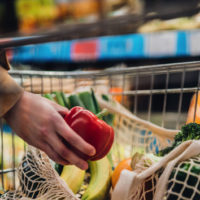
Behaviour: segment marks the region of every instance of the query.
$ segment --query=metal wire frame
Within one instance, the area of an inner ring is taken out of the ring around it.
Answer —
[[[29,78],[31,86],[30,91],[34,92],[34,88],[33,81],[35,77],[40,78],[41,88],[42,89],[38,92],[42,94],[45,92],[44,87],[45,86],[44,82],[47,77],[50,81],[50,93],[54,90],[53,79],[55,78],[59,79],[59,90],[63,92],[64,86],[64,79],[72,79],[74,88],[78,88],[80,80],[85,81],[90,80],[92,87],[97,87],[100,83],[97,81],[102,79],[107,80],[108,86],[107,92],[114,96],[121,96],[121,103],[123,104],[131,111],[135,114],[149,121],[155,122],[164,127],[168,127],[173,121],[173,127],[170,125],[170,128],[180,128],[180,127],[186,119],[186,115],[191,97],[194,93],[198,93],[200,84],[200,62],[188,62],[186,63],[177,63],[161,65],[147,66],[124,68],[117,68],[100,71],[87,71],[65,72],[32,71],[10,71],[10,75],[14,77],[22,87],[25,85],[26,78]],[[13,188],[15,188],[15,170],[16,166],[15,159],[16,156],[15,147],[14,133],[12,133],[12,165],[10,169],[4,169],[3,163],[4,159],[4,148],[3,137],[4,137],[2,125],[2,119],[0,125],[1,134],[0,149],[1,149],[0,158],[1,163],[0,170],[0,186],[4,191],[4,186],[5,182],[4,178],[4,174],[8,173],[12,173],[13,179]],[[110,88],[114,87],[119,87],[123,89],[119,92],[114,92],[110,93]],[[159,113],[159,120],[153,120],[155,113]],[[170,109],[171,101],[175,99],[172,104],[175,104]],[[173,117],[168,124],[167,119],[173,116]],[[160,109],[158,110],[155,109],[155,104]],[[184,103],[187,99],[187,104]],[[194,121],[195,119],[195,113],[194,115]]]
[[[105,70],[93,71],[64,71],[60,72],[50,71],[39,71],[33,70],[35,71],[29,70],[12,70],[8,73],[12,76],[16,76],[23,75],[21,76],[28,75],[34,76],[53,77],[58,76],[58,77],[62,76],[69,77],[86,77],[97,76],[120,75],[134,74],[141,73],[144,75],[153,73],[156,74],[162,74],[168,72],[166,71],[173,72],[181,72],[184,68],[186,71],[190,71],[199,70],[200,65],[200,61],[194,61],[192,62],[174,63],[170,64],[166,64],[152,65],[136,67],[123,68],[119,66],[120,67],[109,68]]]
[[[199,72],[200,66],[200,62],[187,62],[185,63],[177,63],[161,65],[146,66],[125,68],[121,68],[109,69],[101,71],[84,71],[68,72],[34,71],[11,71],[10,73],[13,77],[17,77],[21,79],[21,82],[23,77],[29,76],[31,81],[31,90],[33,93],[33,86],[32,81],[33,77],[40,77],[41,81],[41,86],[43,83],[43,78],[50,78],[51,89],[53,92],[52,78],[57,77],[60,81],[60,90],[63,91],[63,79],[70,78],[74,78],[74,88],[78,87],[78,79],[88,79],[92,81],[92,86],[97,86],[96,80],[103,78],[109,80],[109,88],[113,87],[113,81],[118,82],[114,79],[119,79],[120,87],[123,88],[121,92],[112,92],[112,96],[122,95],[122,103],[125,103],[125,97],[130,96],[134,97],[133,110],[132,110],[134,114],[137,114],[138,100],[139,96],[148,96],[148,107],[146,110],[148,111],[146,120],[150,120],[151,116],[152,108],[152,99],[154,95],[164,95],[162,111],[162,122],[161,126],[164,126],[165,116],[167,104],[167,99],[168,95],[178,94],[179,95],[177,112],[179,117],[178,118],[176,128],[179,126],[179,119],[182,107],[182,103],[184,94],[193,93],[197,92],[199,89],[199,82],[198,77],[194,84],[189,86],[185,85],[185,80],[187,76],[187,73],[191,73],[195,72],[196,76]],[[178,81],[180,86],[174,87],[168,87],[170,77],[174,74],[179,74]],[[139,87],[142,83],[139,79],[142,77],[146,77],[150,78],[149,87],[143,88]],[[156,78],[163,75],[167,76],[163,78],[163,82],[166,86],[156,88]],[[134,88],[127,87],[127,82],[133,84]],[[43,85],[40,92],[43,94]],[[192,77],[190,81],[195,81]]]

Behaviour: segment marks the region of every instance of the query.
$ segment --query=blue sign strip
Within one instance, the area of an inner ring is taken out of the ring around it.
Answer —
[[[96,50],[97,60],[127,59],[148,58],[177,57],[195,55],[200,55],[200,30],[194,30],[190,31],[166,31],[154,33],[146,34],[131,34],[119,36],[108,36],[100,37],[96,38],[98,48]],[[31,45],[19,47],[15,48],[13,52],[13,57],[11,61],[18,63],[41,62],[63,62],[67,63],[72,62],[76,62],[73,58],[77,56],[71,56],[73,47],[74,44],[78,42],[77,40],[75,41],[70,41],[54,42],[36,45]],[[89,57],[92,61],[93,56]]]
[[[188,49],[187,46],[187,36],[186,32],[182,31],[178,32],[177,33],[177,47],[176,56],[184,56],[189,55]]]
[[[100,50],[99,56],[100,54],[99,58],[100,60],[105,59],[103,60],[109,59],[113,59],[132,58],[140,58],[144,57],[144,51],[143,53],[144,47],[143,35],[138,34],[121,36],[109,37],[103,37],[99,39],[99,52]]]
[[[24,46],[17,48],[14,49],[13,54],[13,58],[14,59],[10,60],[16,63],[43,62],[70,62],[71,58],[70,59],[70,54],[71,42],[68,42],[64,41],[62,42],[54,42],[36,45],[32,45]]]

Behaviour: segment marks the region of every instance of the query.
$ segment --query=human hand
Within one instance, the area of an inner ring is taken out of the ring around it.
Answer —
[[[87,169],[88,167],[87,162],[79,157],[66,146],[62,141],[63,139],[67,143],[73,146],[85,154],[89,155],[91,156],[95,154],[95,148],[86,142],[76,133],[70,128],[64,120],[62,115],[66,114],[69,110],[53,102],[38,95],[26,92],[24,92],[23,96],[5,116],[7,122],[16,133],[19,136],[23,139],[29,144],[38,148],[44,151],[51,159],[60,164],[64,165],[69,164],[73,164],[82,169]]]

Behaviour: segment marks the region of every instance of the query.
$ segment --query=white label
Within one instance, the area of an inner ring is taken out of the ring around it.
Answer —
[[[198,31],[196,32],[191,32],[189,35],[189,49],[190,55],[199,55],[200,53],[200,32]]]
[[[176,54],[177,42],[177,36],[176,32],[161,32],[163,33],[159,33],[147,34],[145,38],[145,54],[148,56],[165,56],[174,55]]]

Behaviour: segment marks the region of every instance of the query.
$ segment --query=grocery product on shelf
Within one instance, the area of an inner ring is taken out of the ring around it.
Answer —
[[[116,16],[132,14],[133,13],[138,14],[142,14],[144,8],[144,4],[143,0],[103,0],[103,4],[102,2],[103,7],[103,11],[105,15],[110,17],[112,16]]]
[[[19,23],[19,28],[21,32],[27,33],[31,33],[33,32],[40,27],[51,27],[59,17],[59,14],[56,6],[54,0],[28,0],[30,1],[24,0],[16,0],[16,11]]]
[[[80,20],[89,22],[90,21],[96,21],[99,17],[99,2],[96,0],[72,0],[74,1],[69,1],[67,5],[68,7],[68,17],[72,20]],[[66,21],[68,20],[66,17]]]
[[[23,0],[16,0],[16,11],[18,19],[20,32],[25,33],[32,33],[38,30],[51,27],[58,24],[63,24],[72,22],[74,23],[78,21],[85,21],[89,22],[98,20],[99,14],[99,4],[97,0],[81,0],[69,1],[71,0],[66,1],[44,0],[29,0],[31,1]]]
[[[173,30],[189,30],[198,29],[200,26],[200,15],[198,14],[191,17],[183,17],[172,19],[166,20],[162,20],[158,19],[152,20],[142,25],[138,28],[138,32],[141,33],[146,33],[162,31]]]

